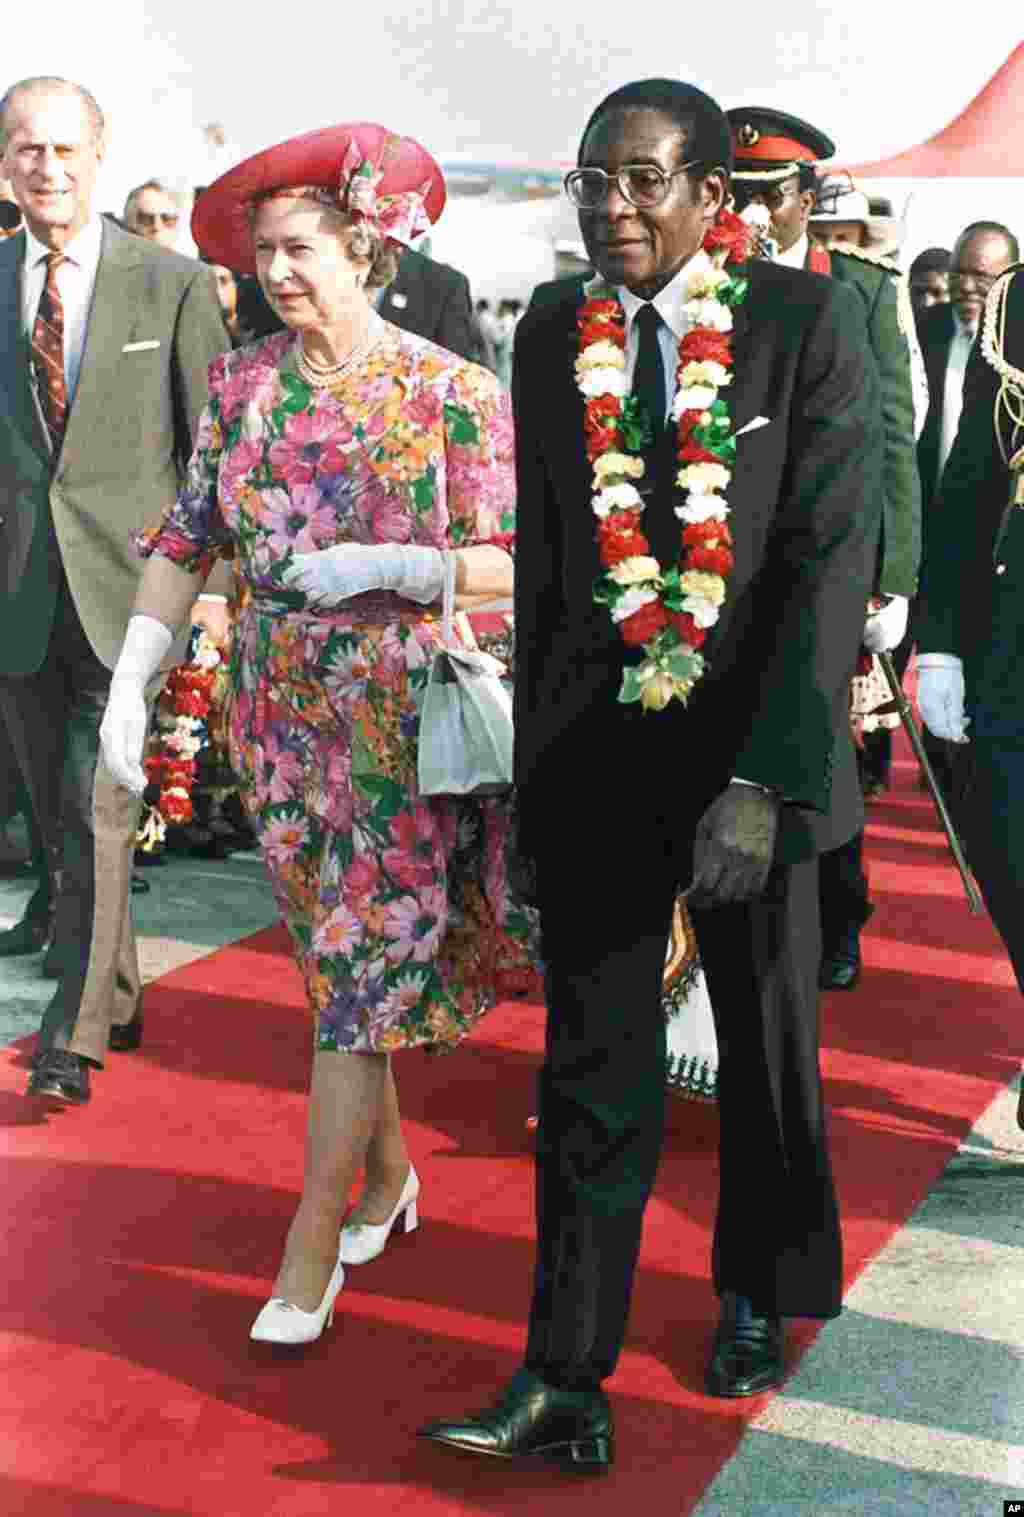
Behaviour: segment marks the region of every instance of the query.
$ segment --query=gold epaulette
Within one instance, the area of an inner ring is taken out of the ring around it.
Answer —
[[[870,264],[898,277],[901,271],[898,265],[889,255],[845,244],[831,249],[831,256],[847,256]]]

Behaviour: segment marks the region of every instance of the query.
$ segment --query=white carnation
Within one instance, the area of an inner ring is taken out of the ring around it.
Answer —
[[[680,379],[682,384],[688,386],[709,386],[720,388],[731,383],[732,375],[724,365],[714,360],[688,361],[681,370]]]
[[[643,499],[633,485],[627,482],[603,487],[593,499],[593,508],[596,515],[603,520],[614,510],[643,508]]]
[[[658,599],[658,592],[654,590],[635,587],[626,590],[612,609],[613,622],[618,623],[626,619],[640,609]]]
[[[709,328],[721,332],[731,331],[733,324],[733,317],[730,309],[714,299],[706,298],[697,298],[687,302],[684,308],[686,315],[693,326]]]
[[[680,587],[685,593],[706,601],[715,606],[720,605],[725,598],[725,582],[721,576],[713,573],[696,570],[689,570],[680,576]]]
[[[683,610],[691,615],[698,626],[705,629],[714,625],[719,617],[718,607],[704,596],[694,594],[686,596],[683,603]]]
[[[588,399],[610,394],[620,399],[627,394],[629,388],[624,369],[607,366],[582,369],[578,375],[579,388]]]
[[[582,350],[577,359],[577,371],[594,368],[625,368],[625,355],[623,350],[616,344],[608,340],[601,340],[590,344]]]
[[[704,461],[686,465],[677,472],[677,482],[680,487],[696,494],[709,494],[726,489],[731,478],[731,471],[723,465]]]
[[[691,492],[685,504],[674,508],[674,512],[679,519],[689,524],[696,524],[711,520],[724,521],[729,514],[729,508],[720,496]]]
[[[619,475],[628,478],[641,478],[644,472],[644,464],[642,459],[618,452],[609,452],[600,455],[594,463],[594,472],[595,480],[599,486],[607,476]]]
[[[709,386],[696,385],[691,387],[682,386],[677,392],[673,405],[673,416],[677,421],[682,413],[688,411],[706,411],[708,407],[712,405],[716,397],[716,390]]]
[[[608,571],[611,578],[619,585],[629,587],[660,580],[660,566],[658,560],[651,556],[635,555],[622,560]]]

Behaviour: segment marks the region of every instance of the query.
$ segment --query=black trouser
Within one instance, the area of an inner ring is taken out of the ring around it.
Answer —
[[[525,1362],[548,1383],[579,1387],[597,1384],[614,1370],[625,1331],[644,1210],[656,1173],[664,1129],[665,1034],[661,979],[675,891],[689,879],[692,832],[680,851],[669,840],[680,833],[674,786],[660,811],[653,801],[657,783],[601,781],[598,748],[587,759],[599,777],[567,776],[552,802],[548,844],[537,850],[548,1012],[545,1060],[540,1076],[537,1163],[537,1269]],[[720,1196],[713,1251],[715,1288],[748,1294],[766,1313],[828,1317],[840,1310],[841,1252],[837,1208],[828,1159],[818,1064],[817,988],[820,948],[814,859],[774,872],[764,898],[755,904],[694,913],[720,1044]]]
[[[974,738],[970,746],[972,777],[965,810],[969,860],[993,920],[1008,951],[1020,988],[1024,993],[1024,741]]]
[[[55,943],[63,975],[42,1018],[39,1046],[66,1047],[73,1032],[89,962],[95,904],[95,877],[93,835],[93,787],[99,748],[99,727],[109,692],[111,674],[98,660],[83,630],[66,584],[62,582],[50,641],[42,667],[30,676],[0,676],[0,704],[43,841],[47,863],[56,889]]]
[[[835,953],[847,939],[858,933],[872,914],[867,880],[863,867],[864,833],[862,829],[846,843],[821,855],[819,859],[819,900],[823,951],[826,959]]]

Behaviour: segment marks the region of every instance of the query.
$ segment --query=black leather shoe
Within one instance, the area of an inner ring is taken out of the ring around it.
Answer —
[[[34,954],[42,951],[49,935],[51,923],[49,916],[27,915],[12,927],[0,933],[0,957]]]
[[[819,974],[819,987],[823,990],[853,990],[859,982],[861,977],[862,962],[858,944],[852,953],[845,947],[823,958]]]
[[[71,1104],[85,1104],[90,1098],[89,1066],[87,1060],[65,1050],[50,1048],[39,1054],[26,1091],[29,1096],[43,1096],[58,1099]]]
[[[736,1398],[756,1395],[780,1385],[783,1378],[783,1331],[780,1319],[756,1315],[748,1299],[727,1292],[722,1299],[722,1311],[705,1377],[705,1388],[710,1396]]]
[[[606,1395],[600,1390],[569,1391],[550,1386],[525,1368],[518,1371],[494,1405],[460,1420],[430,1422],[419,1430],[417,1436],[461,1452],[500,1459],[520,1459],[554,1464],[570,1472],[585,1474],[605,1474],[612,1466],[614,1437],[611,1411]]]
[[[143,1034],[143,1015],[141,1009],[137,1009],[131,1020],[126,1024],[111,1024],[108,1040],[108,1048],[114,1051],[135,1051],[141,1046]]]

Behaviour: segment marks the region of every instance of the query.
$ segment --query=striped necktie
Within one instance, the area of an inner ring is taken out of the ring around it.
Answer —
[[[64,364],[64,310],[56,278],[57,269],[64,259],[60,253],[47,254],[47,273],[36,316],[31,339],[32,357],[40,401],[55,453],[60,450],[67,419],[68,401]]]

